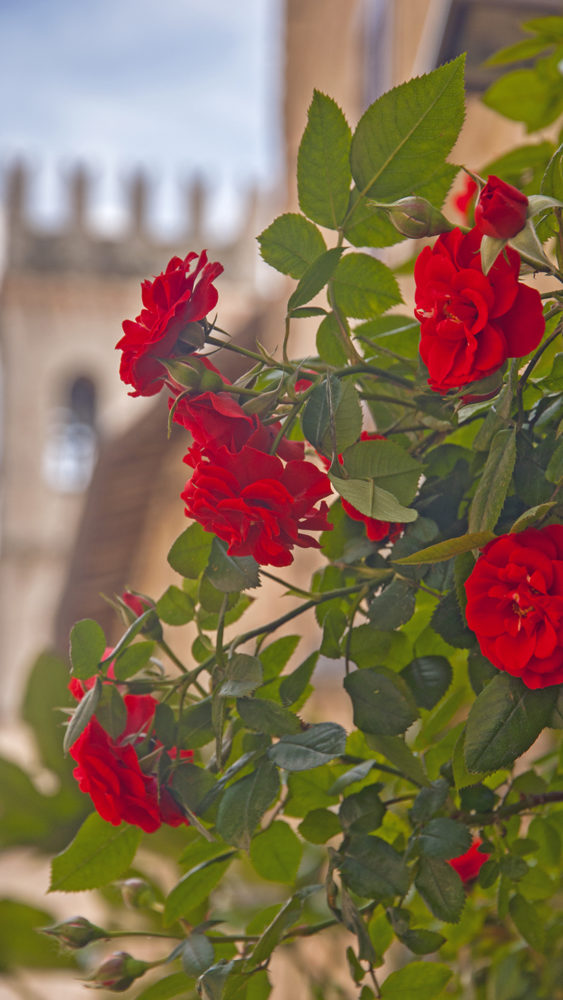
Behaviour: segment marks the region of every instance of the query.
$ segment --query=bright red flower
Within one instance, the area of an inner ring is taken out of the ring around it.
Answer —
[[[186,505],[186,515],[198,521],[204,528],[228,543],[228,554],[236,556],[252,555],[260,564],[282,566],[292,563],[292,547],[319,547],[319,542],[303,532],[328,530],[330,526],[326,518],[327,506],[324,502],[316,507],[317,502],[332,491],[328,477],[311,463],[304,461],[289,461],[285,466],[278,457],[245,445],[236,455],[224,447],[217,450],[211,461],[205,460],[198,464],[182,495]]]
[[[484,547],[465,585],[468,600],[466,608],[467,623],[476,635],[483,655],[497,668],[521,679],[530,688],[543,688],[563,682],[563,525],[553,525],[541,529],[529,528],[521,532],[501,536]]]
[[[483,852],[479,849],[482,842],[480,839],[475,839],[468,851],[461,855],[448,861],[451,866],[458,874],[464,883],[470,882],[477,877],[482,866],[491,856],[487,853]]]
[[[239,452],[246,444],[259,451],[269,452],[281,425],[277,422],[266,426],[254,415],[248,415],[230,393],[205,392],[199,395],[181,398],[174,411],[173,420],[186,428],[193,438],[194,443],[183,460],[194,469],[204,457],[212,459],[220,448],[225,447],[232,452]],[[277,454],[286,461],[304,459],[304,443],[292,442],[283,437],[277,449]]]
[[[499,239],[509,239],[516,235],[524,226],[526,222],[528,205],[528,198],[515,187],[505,182],[494,175],[490,175],[477,203],[475,210],[475,225],[482,234]]]
[[[518,281],[520,259],[518,253],[509,247],[498,257],[487,275],[483,275],[479,250],[482,234],[475,228],[465,235],[459,228],[438,237],[433,247],[425,247],[418,257],[415,267],[415,314],[421,325],[420,354],[429,371],[429,383],[433,390],[442,393],[482,379],[498,370],[509,357],[522,357],[538,346],[545,328],[540,295],[537,291]]]
[[[218,294],[212,282],[224,271],[221,264],[208,262],[206,250],[199,255],[192,252],[183,259],[176,257],[171,259],[165,271],[150,281],[142,282],[142,300],[144,308],[134,321],[126,320],[122,323],[124,335],[115,347],[123,351],[120,368],[120,378],[133,387],[132,396],[149,396],[158,393],[167,377],[167,372],[160,360],[193,353],[194,347],[181,342],[181,334],[188,324],[197,322],[205,317],[217,304]]]
[[[90,796],[96,810],[103,819],[115,825],[123,821],[140,827],[147,832],[153,832],[163,823],[175,826],[189,823],[168,789],[159,785],[156,775],[141,770],[135,747],[144,741],[148,735],[158,702],[151,695],[126,695],[124,700],[127,711],[126,725],[117,739],[112,739],[94,716],[69,751],[77,765],[73,772],[81,790]],[[150,749],[156,749],[162,745],[153,738]],[[191,758],[191,751],[181,751],[181,757]]]

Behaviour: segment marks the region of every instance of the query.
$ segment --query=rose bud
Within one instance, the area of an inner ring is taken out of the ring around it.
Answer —
[[[154,602],[143,595],[127,590],[121,594],[121,600],[132,613],[133,611],[134,618],[128,616],[130,624],[150,609],[156,608]],[[141,629],[141,633],[159,642],[163,636],[162,628],[156,613],[148,616]]]
[[[68,948],[77,949],[81,948],[96,940],[102,939],[107,936],[105,931],[98,927],[82,916],[77,916],[65,921],[41,929],[42,933],[55,937],[60,944]]]
[[[449,231],[452,227],[439,210],[435,209],[427,199],[420,197],[414,196],[401,199],[389,207],[389,218],[397,230],[403,235],[413,239],[417,239],[439,234]]]
[[[482,192],[475,208],[475,225],[482,234],[495,238],[504,240],[512,238],[523,228],[526,222],[528,206],[528,199],[521,191],[491,174]]]
[[[95,988],[105,988],[113,992],[124,992],[134,981],[145,973],[153,964],[138,960],[126,952],[120,951],[112,954],[93,974],[88,981]]]
[[[155,900],[155,893],[152,887],[142,879],[136,878],[131,878],[123,881],[120,884],[123,900],[128,907],[135,909],[150,907]]]

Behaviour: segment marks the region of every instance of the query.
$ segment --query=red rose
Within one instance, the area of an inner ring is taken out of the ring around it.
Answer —
[[[466,223],[468,223],[470,214],[470,206],[474,196],[477,191],[478,186],[471,176],[466,175],[463,189],[460,192],[454,199],[454,205],[457,210],[464,218]]]
[[[415,314],[421,325],[420,354],[429,371],[429,383],[434,391],[443,393],[486,377],[499,369],[509,357],[524,357],[540,343],[545,327],[540,296],[538,291],[518,282],[520,255],[508,246],[497,258],[487,276],[483,275],[479,251],[482,234],[475,228],[465,236],[459,228],[438,237],[433,248],[425,247],[417,258],[415,269]]]
[[[173,420],[186,428],[193,437],[194,443],[183,459],[193,469],[205,457],[212,459],[218,449],[225,447],[232,452],[239,452],[246,444],[259,451],[269,452],[281,425],[278,421],[265,427],[256,415],[248,415],[230,394],[206,392],[196,396],[181,399],[174,412]],[[292,442],[283,437],[277,448],[277,454],[286,461],[302,460],[304,456],[304,443]]]
[[[165,271],[151,281],[142,282],[142,299],[144,307],[135,321],[125,320],[122,324],[124,335],[115,347],[123,351],[120,368],[120,378],[133,387],[132,396],[157,394],[167,377],[166,370],[159,359],[172,358],[193,352],[193,348],[181,342],[180,337],[187,324],[197,322],[205,317],[217,304],[218,294],[212,283],[224,270],[220,263],[208,263],[206,251],[202,251],[201,255],[191,252],[183,260],[177,256],[171,259]],[[192,270],[192,262],[197,259],[197,263]]]
[[[90,795],[96,810],[103,819],[115,825],[123,821],[140,827],[147,832],[154,832],[163,822],[175,826],[188,822],[169,790],[159,785],[156,775],[144,772],[140,766],[135,747],[147,738],[158,702],[151,695],[126,695],[124,700],[127,711],[127,723],[117,739],[110,737],[94,716],[69,751],[77,765],[73,772],[81,791]],[[162,745],[153,738],[150,749],[156,749]],[[181,757],[191,758],[191,751],[181,751]]]
[[[527,216],[528,198],[518,189],[495,176],[491,175],[482,191],[475,209],[475,225],[482,234],[502,240],[509,239],[517,234],[525,225]]]
[[[450,859],[448,862],[451,866],[458,874],[464,883],[471,881],[477,877],[483,864],[489,859],[490,855],[479,850],[482,841],[476,838],[468,851],[456,858]]]
[[[501,536],[484,547],[474,568],[465,585],[468,600],[466,608],[467,623],[476,635],[483,655],[499,669],[519,678],[530,688],[542,688],[563,682],[563,525],[553,525],[541,529],[529,528],[521,532]]]
[[[331,528],[326,519],[327,507],[324,501],[318,508],[314,505],[331,491],[330,480],[311,463],[304,461],[289,461],[285,466],[276,455],[270,455],[247,445],[234,455],[225,447],[218,449],[211,461],[200,461],[182,495],[186,505],[186,515],[198,521],[203,527],[228,543],[229,555],[240,556],[252,555],[260,564],[282,566],[292,563],[292,547],[319,547],[319,543],[302,531],[322,531]]]

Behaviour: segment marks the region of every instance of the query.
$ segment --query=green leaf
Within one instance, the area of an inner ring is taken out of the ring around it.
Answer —
[[[133,676],[143,669],[148,663],[155,648],[155,642],[151,640],[147,640],[134,643],[123,650],[114,662],[115,679],[119,681],[124,681]]]
[[[236,970],[234,961],[220,960],[199,977],[196,984],[198,995],[202,1000],[229,1000],[237,995],[242,985],[241,976]],[[231,985],[234,991],[227,996],[227,989]]]
[[[239,592],[249,588],[253,588],[260,585],[258,564],[252,556],[236,557],[228,555],[226,543],[214,537],[211,549],[206,575],[209,581],[219,590],[224,593]]]
[[[511,899],[509,905],[510,915],[520,933],[532,948],[540,954],[544,952],[545,943],[544,924],[536,908],[518,892]]]
[[[263,679],[261,662],[258,658],[245,654],[235,653],[228,662],[226,679],[221,686],[219,693],[223,697],[240,697],[251,693],[261,684]]]
[[[452,970],[445,965],[433,962],[412,962],[401,969],[390,974],[382,984],[380,993],[382,1000],[434,1000],[452,976]]]
[[[315,449],[330,455],[333,450],[333,438],[338,452],[342,451],[359,437],[362,425],[362,412],[358,394],[351,380],[345,382],[330,374],[312,392],[304,408],[302,419],[303,434]]]
[[[327,249],[322,235],[315,225],[298,213],[287,213],[277,217],[274,221],[258,238],[261,254],[265,262],[279,271],[296,279],[301,278],[311,263]]]
[[[416,600],[416,590],[406,581],[395,578],[383,591],[370,602],[368,610],[369,619],[375,627],[384,630],[392,630],[409,621],[414,613]]]
[[[403,775],[417,785],[429,785],[428,778],[420,758],[415,755],[405,742],[404,738],[397,736],[376,735],[368,734],[367,739],[368,746],[382,755],[386,761],[401,771]]]
[[[201,574],[207,565],[213,539],[212,535],[204,530],[198,523],[195,522],[185,529],[173,544],[168,554],[168,562],[172,568],[186,578],[197,579]]]
[[[446,942],[446,938],[437,932],[424,929],[410,929],[400,936],[400,941],[416,954],[427,954],[435,952]],[[431,994],[432,999],[435,994]]]
[[[267,829],[252,839],[250,847],[250,859],[255,870],[263,878],[270,881],[286,883],[293,883],[296,877],[303,851],[303,844],[286,822],[275,821]]]
[[[311,678],[318,660],[319,652],[314,652],[298,667],[291,673],[282,678],[279,689],[279,694],[283,705],[287,707],[298,701],[306,690]]]
[[[563,109],[563,97],[557,75],[557,61],[551,67],[548,58],[539,62],[534,69],[519,69],[506,74],[492,84],[482,97],[483,103],[508,118],[525,123],[529,133],[543,128],[556,119]],[[537,72],[541,65],[542,72]]]
[[[512,429],[502,429],[495,434],[487,460],[476,492],[470,507],[468,527],[470,533],[487,531],[493,529],[499,517],[508,492],[516,460],[516,432]]]
[[[104,821],[97,813],[93,813],[85,821],[69,846],[52,860],[49,891],[61,891],[65,892],[80,891],[101,887],[121,876],[131,865],[141,837],[141,830],[126,823],[115,826]]]
[[[299,718],[292,712],[275,702],[267,699],[246,697],[237,699],[237,709],[242,720],[247,727],[255,731],[277,736],[298,733],[302,727]]]
[[[263,670],[264,681],[270,680],[278,676],[288,662],[295,651],[301,639],[300,635],[288,635],[276,640],[260,650],[260,658]]]
[[[190,870],[174,887],[166,898],[164,908],[164,922],[167,927],[178,919],[191,913],[205,900],[222,878],[236,853],[231,851],[223,854],[216,858],[201,863]]]
[[[320,358],[328,364],[337,367],[342,367],[346,365],[348,360],[348,356],[345,344],[345,334],[342,333],[339,321],[334,313],[328,313],[321,322],[317,331],[316,340],[317,351]]]
[[[414,824],[425,822],[429,819],[442,808],[446,801],[449,793],[449,785],[445,779],[439,778],[428,787],[421,789],[414,801],[410,813],[410,818]]]
[[[481,692],[472,706],[467,722],[465,740],[465,760],[469,771],[489,772],[512,764],[514,760],[530,747],[544,727],[548,725],[558,691],[553,687],[537,690],[530,690],[517,678],[502,674],[493,679]]]
[[[452,682],[453,672],[449,662],[444,656],[422,656],[414,659],[401,671],[401,675],[408,685],[414,697],[416,704],[428,710],[434,708],[445,694]]]
[[[104,684],[102,687],[101,695],[95,711],[97,720],[112,739],[117,739],[125,728],[127,721],[127,711],[124,701],[116,687],[111,684]]]
[[[538,520],[542,519],[556,505],[556,501],[549,501],[542,504],[537,505],[529,509],[519,516],[510,528],[510,532],[512,533],[521,531],[532,525]]]
[[[387,491],[402,504],[408,504],[414,499],[423,467],[402,448],[388,441],[376,440],[360,441],[347,449],[343,455],[344,468],[352,478],[367,477],[373,478],[379,487]]]
[[[402,856],[386,842],[375,836],[352,836],[340,869],[343,880],[351,890],[361,896],[379,900],[392,898],[397,895],[403,896],[409,889],[409,874]]]
[[[22,718],[32,729],[42,763],[56,774],[67,774],[69,762],[64,760],[62,753],[62,732],[55,715],[55,710],[68,702],[68,666],[59,658],[51,654],[43,653],[37,658],[30,671],[21,712]],[[2,820],[5,827],[6,821],[5,815]]]
[[[495,538],[493,531],[480,531],[474,533],[470,533],[433,544],[404,557],[392,560],[397,564],[404,565],[417,565],[442,562],[460,554],[482,547]]]
[[[472,842],[471,834],[466,826],[448,818],[439,817],[430,819],[421,832],[418,839],[422,853],[428,857],[435,858],[449,859],[457,857],[469,850]]]
[[[322,844],[338,834],[341,834],[341,827],[338,816],[334,813],[324,808],[318,808],[309,811],[298,827],[299,831],[304,838],[310,842],[316,844]]]
[[[282,736],[278,742],[268,749],[267,754],[270,760],[279,766],[289,771],[299,771],[312,769],[327,763],[335,757],[345,753],[346,737],[346,732],[339,724],[329,722],[310,725],[307,729],[294,735]]]
[[[216,779],[210,772],[199,766],[188,761],[184,761],[173,771],[170,784],[181,804],[197,815],[201,814],[202,804],[208,795],[216,786]]]
[[[356,478],[345,479],[335,475],[330,475],[329,477],[334,488],[340,495],[362,513],[380,520],[401,523],[409,523],[417,519],[417,511],[404,506],[387,490],[376,485],[372,479]]]
[[[407,195],[431,178],[440,162],[445,159],[455,143],[464,120],[463,66],[465,57],[461,56],[452,62],[440,67],[431,73],[411,80],[389,91],[371,105],[360,120],[352,140],[351,155],[352,174],[359,190],[375,200],[390,202]]]
[[[67,753],[75,742],[79,737],[94,714],[100,699],[102,691],[102,684],[101,679],[97,677],[93,687],[88,691],[79,703],[72,716],[66,729],[63,745],[64,752]]]
[[[415,878],[415,885],[422,898],[434,916],[445,921],[455,923],[459,921],[465,902],[465,895],[462,882],[455,870],[445,861],[424,856],[420,860],[418,872]]]
[[[333,275],[332,284],[336,306],[345,316],[363,319],[370,319],[403,301],[396,279],[390,269],[380,261],[366,253],[350,253],[340,260]]]
[[[180,717],[178,737],[180,745],[193,749],[203,746],[210,742],[214,737],[211,714],[211,698],[205,698],[185,709]]]
[[[344,680],[344,687],[352,699],[355,725],[365,732],[377,735],[399,735],[405,732],[418,717],[418,712],[413,697],[404,681],[390,670],[384,667],[359,669],[347,675]]]
[[[249,957],[249,961],[255,966],[261,964],[267,960],[287,929],[296,922],[301,913],[306,898],[317,887],[308,886],[294,894],[283,906],[263,932]]]
[[[192,620],[194,613],[194,603],[192,598],[186,593],[175,585],[170,585],[156,604],[156,612],[162,621],[173,626],[180,626]]]
[[[315,89],[308,113],[308,122],[302,138],[298,153],[297,174],[299,204],[305,215],[329,229],[337,229],[343,220],[347,211],[351,178],[349,159],[351,132],[343,113],[334,100]]]
[[[70,657],[72,665],[72,674],[79,679],[86,679],[95,674],[102,659],[107,645],[105,635],[101,627],[96,621],[89,619],[83,619],[74,625],[70,634]]]
[[[559,484],[563,478],[563,442],[560,441],[553,452],[548,464],[545,475],[547,480],[555,484]]]
[[[222,797],[219,805],[216,825],[220,836],[229,843],[248,849],[252,836],[259,821],[278,796],[280,788],[280,779],[276,767],[267,760],[263,760],[254,771],[229,786]]]
[[[369,833],[378,828],[382,822],[385,812],[385,806],[379,796],[378,787],[370,785],[344,798],[339,811],[339,815],[343,830],[347,833]]]
[[[307,269],[300,280],[297,287],[288,300],[287,310],[289,315],[299,307],[309,302],[325,287],[332,276],[337,266],[344,249],[340,246],[322,253]]]
[[[199,976],[209,968],[214,962],[214,949],[212,944],[204,934],[196,933],[192,933],[186,940],[183,945],[181,951],[181,960],[184,971],[188,976]]]

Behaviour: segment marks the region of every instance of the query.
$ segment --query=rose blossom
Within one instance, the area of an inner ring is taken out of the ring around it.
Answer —
[[[482,234],[475,228],[465,235],[459,228],[438,237],[433,247],[425,247],[417,258],[415,269],[415,314],[421,325],[420,354],[428,369],[429,383],[433,390],[442,393],[482,379],[498,370],[509,357],[523,357],[539,344],[545,328],[540,293],[518,281],[520,257],[517,252],[508,247],[498,257],[486,277],[482,271],[479,251]]]
[[[269,452],[281,426],[279,422],[265,426],[257,416],[247,414],[230,393],[206,392],[198,395],[182,398],[175,407],[173,421],[185,427],[192,436],[194,443],[183,459],[193,469],[204,458],[211,458],[223,446],[232,452],[238,452],[246,444],[259,451]],[[289,441],[283,436],[275,452],[286,461],[304,459],[304,443]]]
[[[471,574],[465,584],[467,597],[466,616],[468,625],[476,634],[482,653],[497,668],[521,679],[530,688],[542,688],[563,682],[563,525],[553,525],[541,529],[529,528],[521,532],[501,536],[484,547]]]
[[[156,776],[141,769],[135,747],[147,738],[158,702],[151,695],[126,695],[124,701],[127,712],[127,720],[124,728],[117,739],[111,738],[94,716],[69,750],[77,765],[73,772],[81,791],[90,795],[96,810],[103,819],[115,825],[123,821],[140,827],[147,832],[153,832],[164,823],[175,826],[188,822],[169,790],[159,786]],[[181,751],[181,758],[192,758],[192,751]],[[151,751],[161,746],[158,741],[152,740]]]
[[[212,282],[223,272],[222,264],[207,262],[207,254],[205,250],[198,256],[194,251],[184,258],[172,257],[165,270],[151,282],[147,280],[142,283],[142,300],[144,308],[134,321],[126,319],[122,324],[124,335],[115,346],[123,352],[120,367],[120,378],[133,387],[132,396],[154,396],[161,388],[168,374],[160,359],[172,358],[193,352],[193,347],[180,341],[181,334],[188,324],[197,322],[205,317],[217,304],[218,294]]]
[[[490,855],[479,850],[482,841],[476,838],[468,851],[461,855],[448,861],[450,865],[459,875],[463,883],[469,882],[477,877],[483,864],[489,859]]]
[[[278,457],[246,445],[237,453],[232,453],[225,447],[218,449],[211,461],[205,460],[198,464],[182,495],[186,504],[185,513],[229,544],[228,553],[235,556],[252,555],[260,564],[282,566],[292,563],[292,547],[319,547],[319,542],[302,531],[328,531],[327,506],[323,501],[318,508],[316,503],[331,492],[330,480],[309,461],[289,461],[285,466]]]
[[[482,234],[499,239],[509,239],[516,235],[525,225],[527,216],[528,198],[515,187],[503,181],[494,175],[490,175],[475,208],[475,225]]]
[[[474,179],[470,176],[466,175],[463,188],[454,199],[454,205],[458,212],[464,217],[466,224],[469,224],[470,210],[470,206],[475,194],[478,190],[478,186]]]

